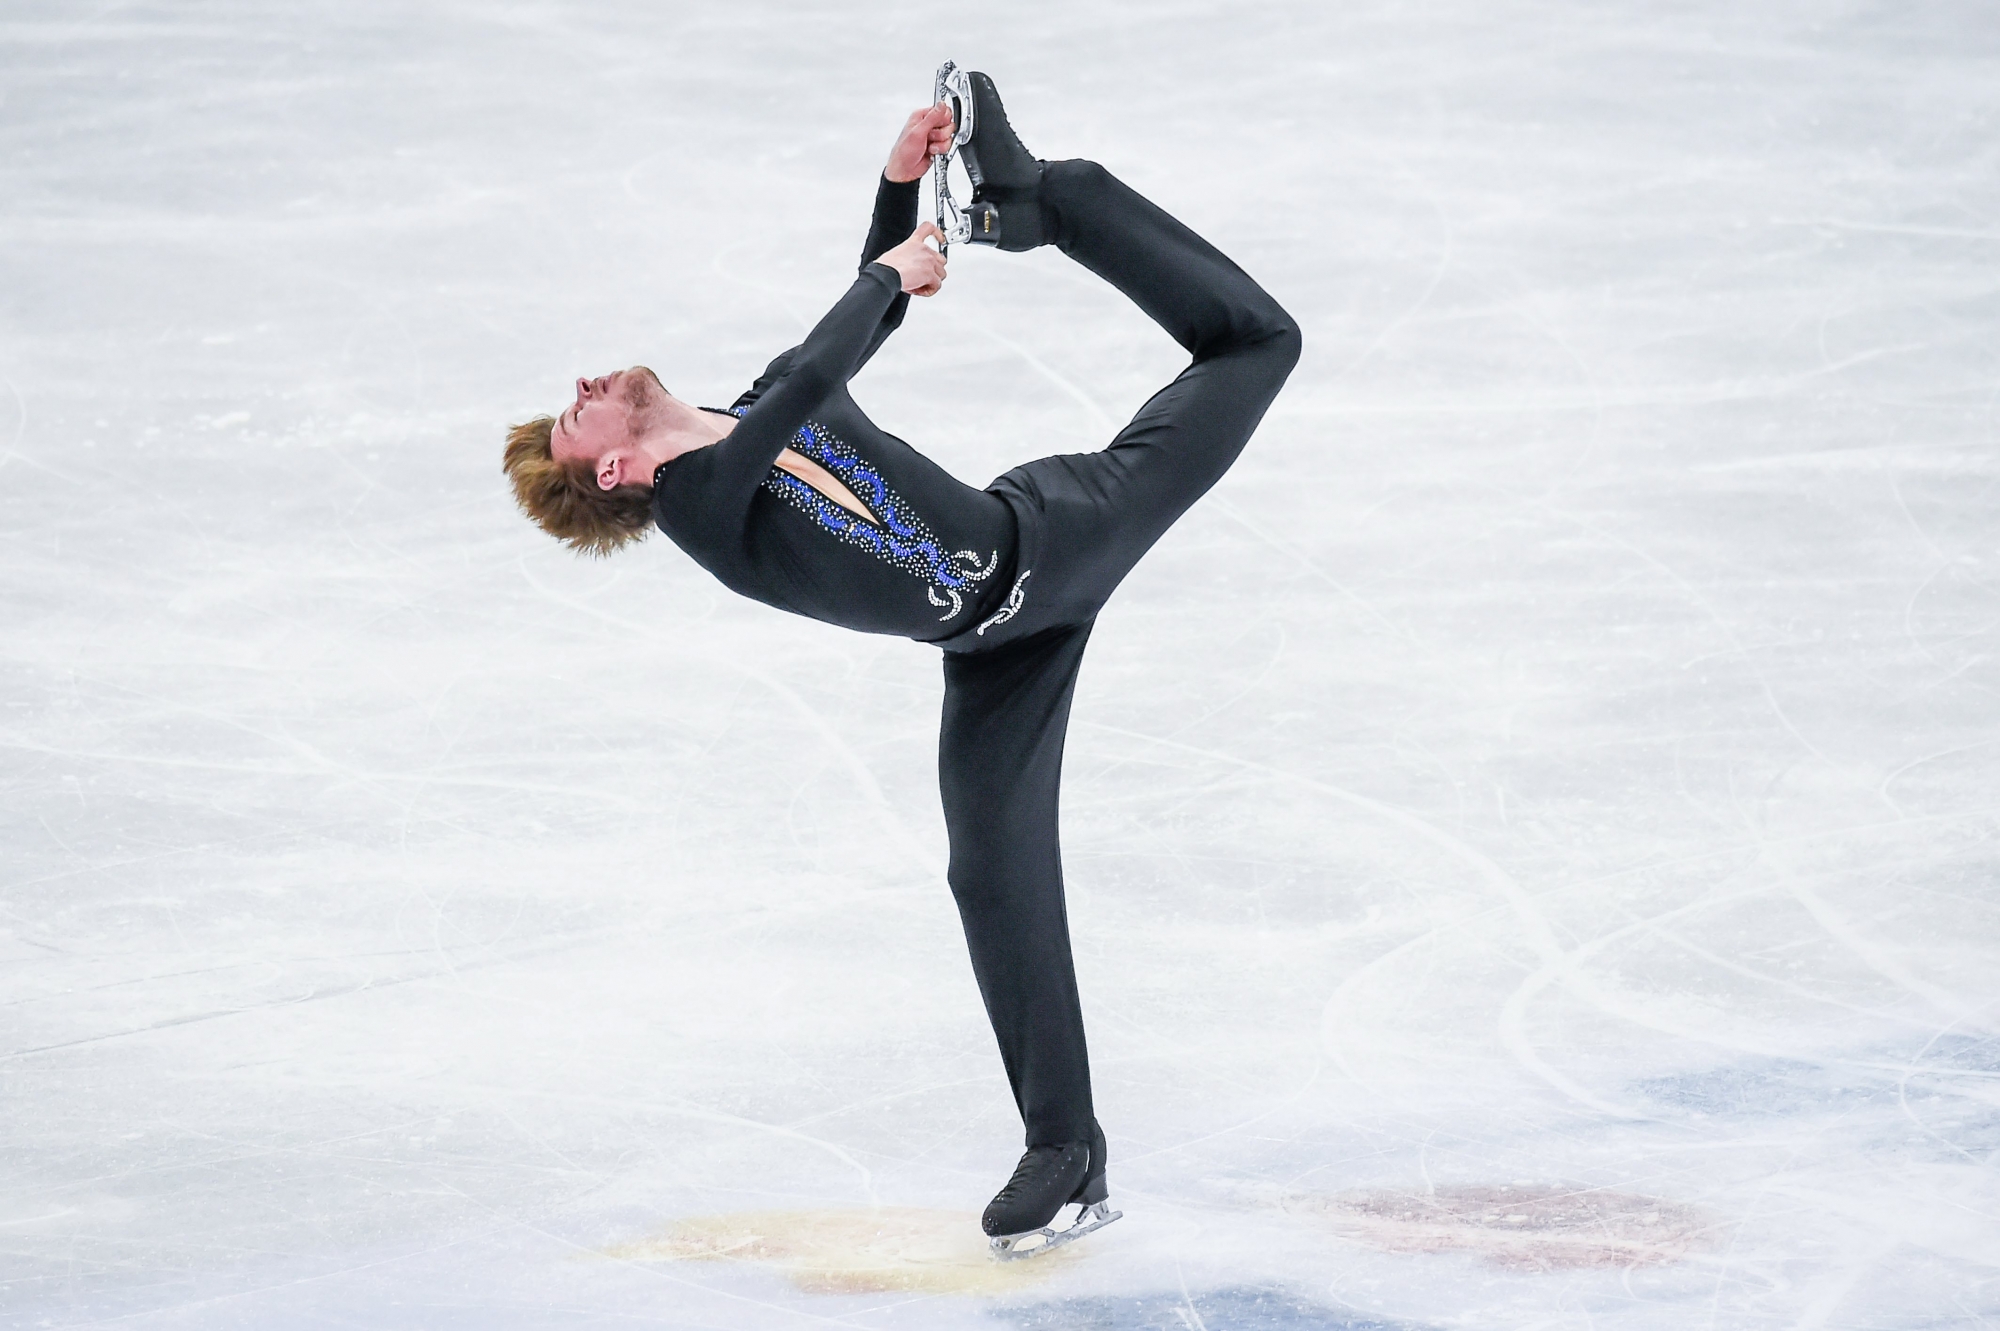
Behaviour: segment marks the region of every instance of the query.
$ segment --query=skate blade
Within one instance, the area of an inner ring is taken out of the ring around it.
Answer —
[[[938,69],[935,80],[934,101],[949,101],[954,114],[955,132],[952,145],[954,150],[969,142],[973,135],[976,110],[968,73],[948,59]]]
[[[1122,1217],[1122,1212],[1111,1210],[1108,1201],[1080,1207],[1076,1221],[1061,1231],[1048,1227],[1013,1235],[990,1237],[989,1246],[993,1256],[1002,1261],[1021,1260],[1040,1256],[1082,1237]]]
[[[953,200],[949,180],[949,167],[961,148],[973,136],[975,111],[968,74],[947,59],[938,69],[934,86],[934,102],[949,102],[954,112],[955,132],[950,148],[933,160],[933,184],[938,228],[942,235],[939,253],[947,253],[951,244],[970,243],[973,235],[973,219]]]

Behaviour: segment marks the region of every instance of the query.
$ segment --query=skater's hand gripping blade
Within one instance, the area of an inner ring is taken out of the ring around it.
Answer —
[[[943,250],[944,236],[937,227],[928,222],[922,222],[907,240],[882,254],[877,261],[895,270],[899,277],[901,291],[926,297],[937,293],[945,279],[947,258]],[[925,240],[937,240],[940,248],[932,248]]]
[[[1111,1210],[1108,1200],[1087,1206],[1079,1205],[1078,1215],[1070,1226],[1060,1231],[1047,1227],[1014,1235],[995,1236],[989,1240],[991,1252],[998,1260],[1011,1261],[1041,1256],[1122,1218],[1122,1212]]]
[[[938,158],[948,158],[956,150],[954,114],[947,103],[939,101],[910,113],[891,150],[884,169],[884,178],[894,183],[909,183],[920,179]]]

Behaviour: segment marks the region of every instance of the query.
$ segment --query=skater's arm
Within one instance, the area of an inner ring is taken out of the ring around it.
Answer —
[[[915,180],[900,182],[892,180],[885,174],[879,184],[870,231],[864,244],[861,261],[864,269],[914,231],[917,225],[918,184]],[[855,370],[866,365],[883,343],[903,322],[909,303],[909,293],[899,292],[879,321],[860,357]]]
[[[879,182],[870,229],[861,254],[861,263],[863,267],[877,259],[912,233],[917,226],[919,182],[915,180],[897,182],[884,175]]]
[[[775,383],[781,378],[798,348],[794,347],[781,353],[770,362],[753,384],[732,403],[732,409],[752,406]]]
[[[941,103],[912,112],[893,146],[878,185],[871,226],[862,251],[861,262],[864,268],[911,234],[917,226],[919,184],[935,156],[950,149],[954,131],[949,107]],[[909,305],[907,294],[899,295],[892,303],[875,330],[857,365],[865,365],[891,333],[900,326]]]
[[[728,489],[740,490],[745,503],[813,410],[852,376],[890,304],[901,295],[903,276],[887,263],[875,262],[865,267],[849,289],[798,347],[776,360],[767,371],[756,400],[729,435],[715,446],[719,481]]]
[[[777,458],[816,407],[854,375],[884,313],[899,293],[934,294],[945,277],[945,256],[925,242],[940,235],[935,225],[922,222],[908,238],[862,269],[854,284],[796,349],[774,361],[764,376],[769,382],[729,436],[716,445],[715,463],[725,502],[747,502]]]

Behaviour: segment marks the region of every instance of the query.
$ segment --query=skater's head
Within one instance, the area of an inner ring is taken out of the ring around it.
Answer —
[[[577,379],[575,399],[556,416],[542,416],[509,430],[503,461],[520,507],[544,530],[579,551],[602,556],[644,536],[651,528],[652,475],[665,456],[661,440],[670,431],[672,408],[679,405],[649,368],[635,367],[592,379]]]

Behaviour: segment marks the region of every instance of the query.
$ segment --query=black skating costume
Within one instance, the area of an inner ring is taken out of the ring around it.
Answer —
[[[799,346],[779,356],[732,409],[741,419],[728,438],[660,465],[654,476],[656,522],[679,546],[733,590],[779,608],[862,631],[902,635],[942,647],[945,684],[938,771],[950,842],[950,876],[975,972],[1032,1148],[1094,1142],[1093,1181],[1101,1196],[1102,1140],[1094,1119],[1084,1033],[1067,927],[1058,839],[1058,792],[1073,683],[1098,610],[1137,560],[1231,466],[1298,359],[1301,335],[1285,310],[1225,256],[1091,161],[1042,163],[1030,220],[1014,212],[1015,249],[1045,238],[1126,294],[1193,355],[1192,364],[1150,400],[1103,451],[1030,461],[975,491],[867,419],[845,385],[901,322],[908,302],[894,270],[873,261],[916,228],[917,185],[882,182],[858,280]],[[786,445],[822,463],[874,513],[870,523],[773,464]]]

